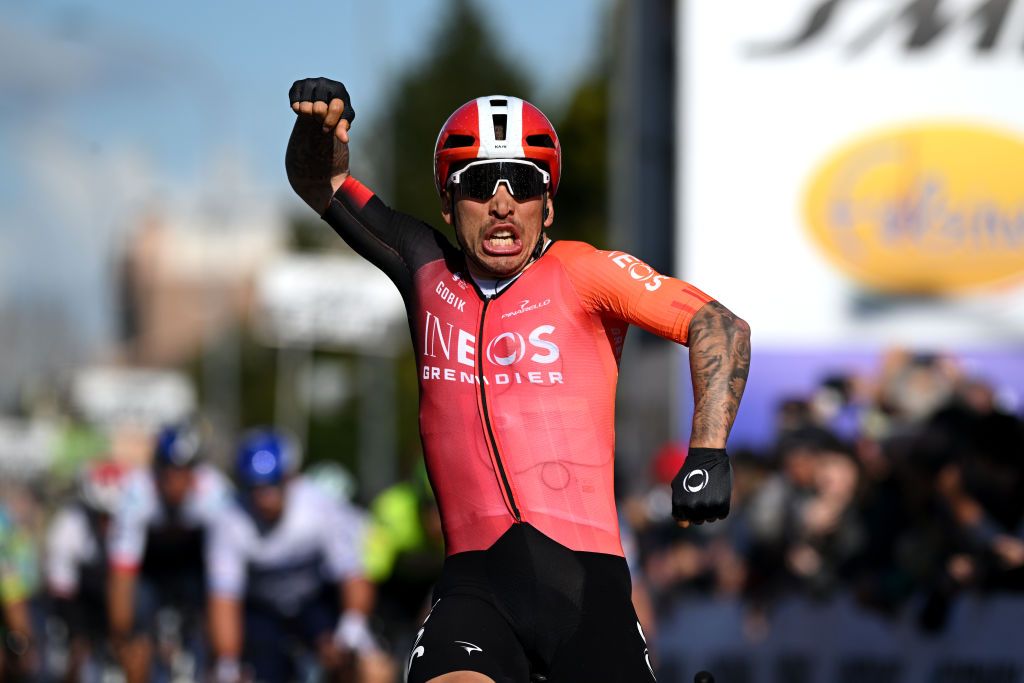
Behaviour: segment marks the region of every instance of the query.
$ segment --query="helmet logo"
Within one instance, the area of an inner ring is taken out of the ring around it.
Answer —
[[[189,431],[182,435],[173,443],[170,454],[170,460],[176,465],[182,466],[187,465],[197,456],[200,447],[199,436],[196,432]]]
[[[270,451],[264,450],[260,450],[253,455],[252,460],[252,468],[255,473],[259,475],[266,475],[272,473],[276,468],[276,459]]]

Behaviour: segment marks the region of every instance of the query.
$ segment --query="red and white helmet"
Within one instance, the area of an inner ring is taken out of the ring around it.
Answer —
[[[434,156],[434,178],[438,193],[442,194],[453,165],[460,162],[478,159],[526,159],[542,164],[551,175],[550,194],[555,195],[560,180],[561,152],[559,140],[552,124],[537,107],[519,98],[500,95],[475,98],[459,107],[442,126],[436,142]]]
[[[79,473],[78,480],[78,497],[83,504],[94,511],[105,514],[111,514],[117,509],[124,487],[126,471],[124,467],[113,461],[105,460],[85,465]]]

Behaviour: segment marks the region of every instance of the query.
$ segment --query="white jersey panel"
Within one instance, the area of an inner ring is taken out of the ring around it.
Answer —
[[[523,102],[520,98],[501,96],[477,97],[478,120],[480,139],[478,157],[491,159],[510,158],[525,158],[525,151],[522,145],[523,122],[522,117]],[[495,115],[506,115],[505,140],[496,140],[494,128],[494,119]],[[491,103],[497,101],[506,103],[497,105]]]
[[[111,562],[117,566],[135,568],[141,563],[145,550],[147,534],[150,529],[158,528],[168,521],[165,510],[159,500],[154,473],[151,469],[138,469],[128,476],[120,504],[113,517],[109,538]],[[205,463],[195,466],[193,486],[182,505],[179,522],[189,529],[208,528],[230,502],[232,488],[226,477],[213,467]]]
[[[51,592],[64,597],[71,597],[78,591],[80,566],[97,561],[100,551],[99,545],[90,527],[85,511],[77,505],[68,505],[58,511],[51,522],[47,531],[46,544],[45,577],[48,588]]]
[[[244,595],[287,611],[318,592],[324,582],[337,582],[364,573],[362,555],[365,521],[361,513],[353,507],[334,500],[313,483],[299,476],[287,486],[284,515],[277,525],[261,534],[251,515],[239,505],[232,506],[221,515],[211,529],[206,555],[209,587],[214,594],[240,598]]]

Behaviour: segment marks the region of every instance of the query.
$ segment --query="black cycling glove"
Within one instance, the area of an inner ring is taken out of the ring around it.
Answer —
[[[351,124],[355,115],[347,90],[342,83],[323,77],[309,78],[295,81],[289,91],[290,105],[298,102],[309,101],[313,102],[322,101],[329,104],[331,100],[338,98],[344,101],[344,109],[341,117]]]
[[[690,448],[686,460],[672,482],[672,514],[677,520],[698,523],[726,518],[729,512],[732,484],[731,464],[725,449],[703,448]]]

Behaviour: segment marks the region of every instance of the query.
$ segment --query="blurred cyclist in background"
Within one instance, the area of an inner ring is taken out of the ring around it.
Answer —
[[[209,610],[211,642],[215,656],[215,679],[219,683],[247,680],[272,683],[294,680],[300,668],[295,653],[303,649],[314,657],[327,680],[389,680],[395,670],[384,665],[367,621],[374,602],[374,586],[365,578],[362,560],[364,521],[361,514],[304,477],[296,474],[298,455],[294,441],[272,430],[257,430],[245,435],[238,449],[235,473],[240,492],[238,502],[218,516],[208,543]]]
[[[27,576],[19,561],[22,552],[19,546],[23,541],[13,518],[4,507],[0,504],[0,639],[0,681],[12,681],[31,680],[38,668],[39,656],[33,633],[29,601],[32,595],[31,577]]]
[[[109,547],[111,570],[109,594],[109,618],[112,637],[128,683],[148,680],[159,615],[173,613],[182,623],[180,634],[189,634],[194,642],[187,644],[196,660],[202,660],[201,624],[205,601],[204,557],[205,537],[210,526],[230,502],[230,484],[220,472],[203,461],[204,449],[199,429],[194,424],[169,426],[160,432],[155,445],[152,466],[132,473],[125,485],[122,500],[113,518]]]
[[[615,390],[620,356],[629,323],[689,347],[695,407],[688,457],[673,482],[673,515],[684,524],[712,521],[728,515],[732,473],[725,446],[747,378],[750,353],[748,325],[693,285],[662,275],[632,255],[548,238],[562,167],[557,133],[541,111],[522,99],[501,95],[478,98],[463,105],[443,124],[435,144],[433,176],[444,221],[453,228],[458,248],[426,223],[391,209],[349,173],[349,128],[354,115],[345,86],[324,77],[294,82],[289,95],[296,120],[285,158],[292,189],[359,253],[388,275],[404,296],[420,378],[420,427],[427,467],[441,513],[447,556],[430,615],[420,630],[409,661],[409,682],[528,681],[531,675],[565,683],[633,683],[654,678],[645,639],[630,598],[630,580],[620,538],[613,487]]]
[[[109,633],[107,620],[108,548],[109,521],[120,503],[126,472],[120,464],[110,461],[100,461],[84,466],[79,473],[75,498],[57,511],[47,531],[45,577],[54,615],[62,623],[67,637],[65,643],[67,658],[61,680],[76,681],[83,679],[83,669],[89,660],[106,645]]]

